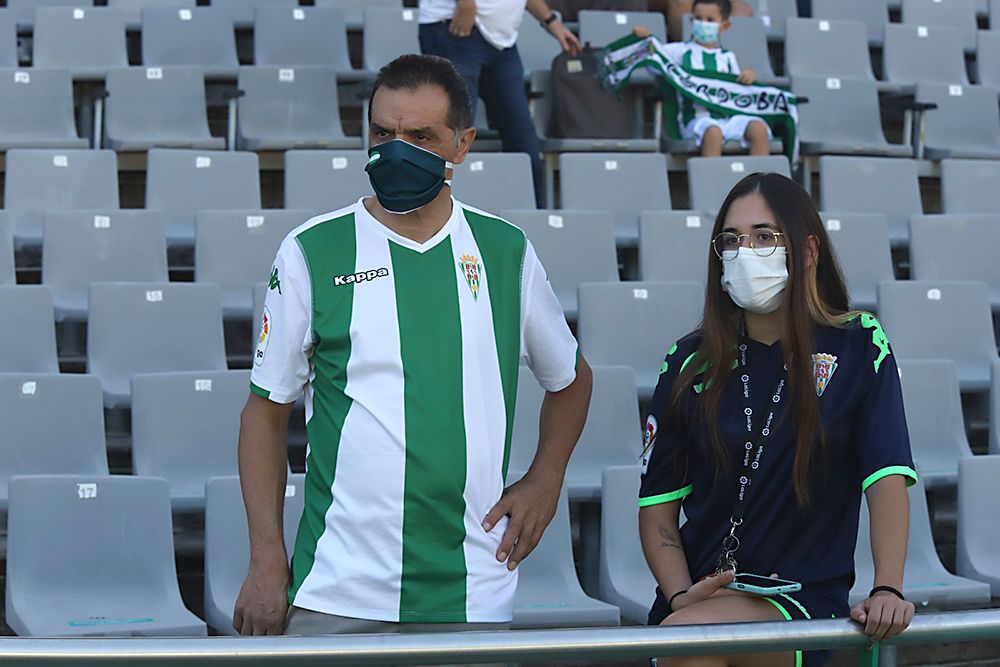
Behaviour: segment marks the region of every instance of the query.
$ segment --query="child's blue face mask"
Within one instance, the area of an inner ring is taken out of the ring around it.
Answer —
[[[692,27],[692,37],[694,41],[702,45],[713,44],[717,44],[719,39],[720,29],[720,24],[706,21],[694,20]]]

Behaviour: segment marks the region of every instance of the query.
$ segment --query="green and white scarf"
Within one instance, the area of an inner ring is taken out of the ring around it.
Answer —
[[[768,124],[774,135],[782,138],[786,155],[794,166],[799,163],[799,146],[797,134],[798,115],[796,98],[787,90],[759,84],[738,84],[736,75],[718,72],[688,70],[670,59],[657,37],[640,38],[634,35],[628,35],[608,45],[601,54],[601,72],[606,83],[615,90],[622,90],[636,70],[644,68],[660,78],[664,101],[665,132],[673,139],[681,139],[677,118],[677,96],[681,95],[704,107],[714,114],[724,116],[747,115],[759,118]]]

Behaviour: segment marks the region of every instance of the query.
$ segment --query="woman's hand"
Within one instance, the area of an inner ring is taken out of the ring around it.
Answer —
[[[865,626],[864,630],[866,634],[876,641],[888,640],[902,633],[909,625],[915,613],[915,607],[913,603],[902,599],[889,592],[881,591],[859,603],[851,611],[851,618]]]
[[[720,574],[713,573],[709,575],[690,587],[687,592],[677,596],[671,605],[672,611],[676,611],[708,599],[719,592],[725,592],[724,587],[735,579],[735,573],[730,570]]]

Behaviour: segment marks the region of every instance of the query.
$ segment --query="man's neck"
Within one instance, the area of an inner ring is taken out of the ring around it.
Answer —
[[[745,311],[745,318],[747,334],[753,340],[770,345],[781,339],[783,329],[785,308],[783,306],[776,311],[768,314],[757,314]]]
[[[404,214],[398,214],[387,211],[374,195],[363,200],[365,207],[376,220],[394,232],[417,243],[424,243],[431,239],[445,226],[452,214],[451,188],[446,184],[433,201],[415,211]]]

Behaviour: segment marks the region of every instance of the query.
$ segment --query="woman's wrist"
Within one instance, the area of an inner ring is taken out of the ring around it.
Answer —
[[[683,608],[684,604],[679,604],[679,601],[683,599],[684,595],[688,593],[688,589],[684,589],[674,593],[668,600],[668,607],[671,612],[676,611]]]

